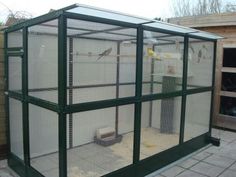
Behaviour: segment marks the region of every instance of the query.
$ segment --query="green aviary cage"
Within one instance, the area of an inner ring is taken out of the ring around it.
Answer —
[[[216,140],[211,137],[212,97],[214,90],[214,83],[216,40],[220,37],[213,34],[162,22],[128,15],[97,8],[80,5],[73,5],[9,27],[5,31],[5,45],[6,109],[8,121],[9,166],[23,177],[95,177],[100,176],[119,177],[144,176]]]

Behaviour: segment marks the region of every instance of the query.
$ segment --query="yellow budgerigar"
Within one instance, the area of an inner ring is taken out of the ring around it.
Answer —
[[[147,48],[147,53],[148,57],[150,57],[154,58],[158,60],[160,60],[160,56],[159,55],[158,56],[156,52],[151,49],[153,48]]]

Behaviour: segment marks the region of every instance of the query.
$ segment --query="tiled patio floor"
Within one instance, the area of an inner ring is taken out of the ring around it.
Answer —
[[[216,137],[220,136],[221,140],[221,147],[209,146],[200,150],[199,151],[188,156],[150,175],[147,177],[236,177],[236,133],[229,132],[225,131],[214,130],[213,133]]]
[[[229,132],[225,131],[221,131],[218,135],[219,130],[213,130],[214,134],[218,137],[220,134],[221,142],[221,146],[219,147],[209,146],[198,151],[164,168],[159,170],[152,174],[148,175],[148,177],[236,177],[236,133]],[[15,174],[10,170],[8,168],[5,161],[0,161],[0,177],[11,177]]]

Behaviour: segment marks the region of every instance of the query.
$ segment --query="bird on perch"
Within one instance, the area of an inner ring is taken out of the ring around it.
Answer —
[[[147,48],[147,53],[148,57],[151,57],[157,59],[158,60],[162,60],[159,58],[161,57],[157,55],[155,51],[152,50],[152,48]]]
[[[99,53],[99,57],[96,59],[98,60],[102,58],[103,57],[107,56],[111,53],[112,49],[112,47],[111,47],[107,49],[100,54]]]

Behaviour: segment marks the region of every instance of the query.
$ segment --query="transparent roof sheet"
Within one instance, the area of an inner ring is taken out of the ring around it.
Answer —
[[[197,31],[196,33],[192,33],[193,36],[199,37],[203,37],[211,39],[220,39],[224,38],[224,37],[210,33],[202,31]]]
[[[144,25],[144,26],[160,29],[165,30],[172,31],[185,34],[185,33],[189,33],[196,32],[197,30],[189,28],[176,25],[162,22],[156,21],[156,22],[145,24]]]
[[[101,39],[105,39],[117,41],[122,40],[127,40],[127,36],[119,35],[112,34],[106,33],[99,33],[95,34],[85,35],[80,35],[80,37],[90,38]]]
[[[136,17],[133,16],[120,13],[106,10],[104,9],[100,9],[89,6],[81,5],[77,5],[77,7],[66,11],[68,12],[75,13],[85,15],[87,15],[91,16],[104,18],[114,20],[126,22],[135,24],[139,24],[149,22],[150,20],[148,19]]]
[[[49,34],[57,34],[58,32],[58,20],[52,20],[50,21],[36,25],[32,26],[28,28],[29,33],[34,33]]]
[[[29,31],[28,29],[29,33],[34,33],[49,34],[56,34],[58,33],[58,29],[55,27],[42,26],[36,25],[38,26],[34,26],[30,28],[29,27]]]
[[[90,22],[81,20],[68,19],[67,22],[67,28],[71,28],[72,30],[72,28],[80,30],[94,31],[95,30],[105,30],[110,29],[117,28],[117,26],[113,25],[98,23],[94,22]]]
[[[90,16],[99,17],[114,20],[126,22],[134,24],[142,24],[143,26],[150,27],[171,32],[175,32],[185,34],[191,34],[191,36],[202,37],[210,39],[219,39],[223,38],[223,37],[210,33],[177,25],[144,18],[141,17],[137,17],[108,10],[104,9],[99,9],[94,7],[83,5],[77,4],[70,7],[66,7],[66,12],[74,13],[79,14]],[[124,27],[107,24],[96,22],[82,21],[84,20],[67,19],[67,35],[70,36],[81,37],[79,36],[88,37],[101,38],[115,40],[132,40],[136,38],[137,30],[136,28],[124,28]],[[58,30],[58,20],[52,20],[47,22],[46,22],[33,26],[29,28],[29,32],[36,33],[57,34]],[[151,38],[156,38],[159,42],[168,41],[173,41],[177,40],[181,41],[183,39],[173,39],[173,35],[169,35],[164,33],[156,32],[152,34],[154,32],[144,30],[144,38],[149,39],[151,32]]]
[[[79,35],[85,33],[87,33],[87,31],[81,30],[68,29],[70,28],[67,29],[67,34],[68,36],[75,35]]]
[[[137,34],[136,29],[130,28],[124,28],[126,29],[122,29],[113,31],[113,32],[126,35],[126,36],[135,37],[136,37],[136,32]]]

